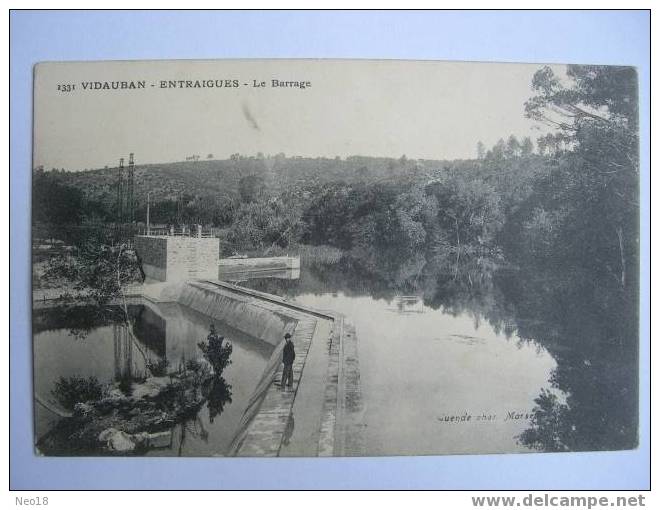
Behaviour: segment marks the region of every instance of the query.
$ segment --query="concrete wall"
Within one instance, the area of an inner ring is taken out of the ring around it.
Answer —
[[[167,277],[167,273],[166,269],[167,263],[167,237],[143,236],[136,236],[135,241],[135,248],[142,261],[142,265],[146,276],[150,279],[160,281],[166,281]]]
[[[135,246],[138,254],[142,260],[144,270],[147,277],[154,280],[172,282],[193,279],[216,279],[218,274],[219,246],[218,240],[214,238],[201,238],[177,236],[135,236]]]
[[[167,237],[167,281],[174,281],[192,279],[217,279],[219,251],[219,241],[215,238],[169,237]]]
[[[189,283],[183,287],[177,299],[178,303],[193,309],[250,335],[261,339],[272,345],[277,346],[282,340],[284,333],[293,329],[298,321],[292,316],[275,312],[267,306],[261,306],[260,300],[246,296],[216,287],[212,289],[206,288],[203,284]]]

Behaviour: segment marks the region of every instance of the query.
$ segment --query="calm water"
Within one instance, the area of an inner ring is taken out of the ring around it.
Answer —
[[[322,309],[333,309],[346,315],[356,326],[360,360],[362,391],[365,409],[367,453],[372,455],[494,452],[527,450],[516,443],[515,437],[529,425],[526,419],[506,419],[509,412],[524,414],[530,412],[534,405],[534,399],[548,382],[550,371],[557,365],[546,350],[529,343],[520,342],[515,335],[509,337],[495,332],[491,326],[466,313],[454,315],[419,304],[410,310],[401,309],[398,302],[366,297],[350,297],[339,293],[318,295],[304,294],[297,297],[297,301]],[[449,421],[454,416],[465,421]]]
[[[366,427],[367,455],[494,452],[598,450],[635,448],[638,423],[637,315],[634,302],[622,307],[610,306],[606,296],[595,294],[589,279],[577,274],[568,279],[559,274],[527,269],[503,271],[487,259],[469,259],[457,270],[448,272],[426,263],[421,256],[398,265],[344,264],[303,266],[299,280],[251,279],[242,285],[286,296],[304,304],[345,314],[356,327]]]
[[[420,302],[403,306],[398,299],[389,300],[350,296],[340,293],[304,293],[295,296],[297,302],[320,309],[332,310],[345,314],[357,328],[362,394],[365,411],[367,455],[498,452],[527,451],[526,447],[517,444],[516,437],[530,425],[525,418],[507,419],[509,412],[525,415],[530,412],[541,389],[547,386],[550,372],[557,364],[547,351],[532,343],[521,342],[515,334],[508,337],[468,313],[456,314],[431,309]]]
[[[129,312],[134,321],[135,338],[128,336],[122,326],[111,324],[93,325],[82,337],[71,334],[77,327],[55,313],[43,311],[38,312],[37,323],[42,324],[35,329],[34,346],[35,370],[35,392],[39,400],[48,406],[57,404],[51,394],[55,382],[62,376],[97,377],[101,383],[110,383],[127,375],[139,376],[145,373],[146,360],[156,361],[166,356],[172,367],[201,356],[197,344],[208,336],[210,318],[175,304],[162,305],[132,306]],[[237,429],[245,407],[263,372],[272,351],[272,346],[221,324],[215,323],[219,333],[233,343],[232,363],[222,373],[227,386],[214,388],[209,401],[192,421],[177,426],[173,431],[171,447],[151,450],[147,455],[176,455],[197,456],[224,455]],[[58,417],[38,402],[35,407],[37,439],[46,433]],[[85,310],[81,309],[69,316],[84,315]]]

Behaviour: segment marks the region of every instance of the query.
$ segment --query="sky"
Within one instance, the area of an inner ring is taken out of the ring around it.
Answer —
[[[532,95],[531,79],[541,64],[467,63],[424,61],[286,60],[180,61],[130,61],[37,64],[35,73],[33,166],[73,171],[117,165],[119,158],[135,152],[135,164],[180,161],[193,154],[223,159],[236,152],[245,155],[284,153],[288,156],[327,157],[358,155],[421,159],[475,158],[478,140],[489,147],[510,135],[539,137],[544,127],[524,116],[524,102]],[[86,83],[123,82],[144,83],[144,89],[95,90]],[[171,87],[169,82],[210,81],[214,84],[229,81],[232,87]],[[272,79],[281,82],[310,82],[308,87],[272,87]],[[563,74],[563,66],[552,66],[557,73]]]

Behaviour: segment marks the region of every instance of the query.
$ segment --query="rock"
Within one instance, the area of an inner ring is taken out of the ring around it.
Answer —
[[[110,388],[107,392],[105,398],[109,400],[120,400],[125,398],[125,396],[123,392],[118,388]]]
[[[104,430],[99,434],[98,439],[101,442],[106,442],[114,433],[119,432],[115,429],[113,428],[109,428]]]
[[[101,432],[98,437],[99,441],[105,442],[108,449],[112,451],[123,452],[135,450],[136,444],[132,437],[124,432],[113,428],[109,428]]]
[[[128,439],[133,443],[133,448],[129,448],[131,450],[137,447],[144,448],[160,448],[169,447],[171,444],[171,431],[155,432],[157,433],[140,432],[133,434],[125,434],[115,429],[108,429],[108,431],[115,431],[113,432],[108,432],[104,437],[112,439],[119,437],[116,433],[123,434],[121,438],[122,441]],[[125,450],[119,450],[112,448],[116,451],[127,451]],[[102,435],[107,432],[105,430]]]
[[[131,435],[132,440],[139,446],[142,447],[148,447],[149,445],[149,438],[150,434],[146,432],[141,432]]]
[[[162,431],[164,432],[159,432],[148,434],[147,447],[158,448],[169,447],[171,444],[171,431]]]

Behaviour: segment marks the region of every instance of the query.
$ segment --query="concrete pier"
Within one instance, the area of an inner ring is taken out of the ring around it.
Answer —
[[[300,257],[296,256],[274,256],[272,257],[266,257],[224,258],[220,259],[218,263],[221,269],[226,271],[235,270],[239,271],[252,270],[258,271],[263,270],[281,269],[300,270]]]

